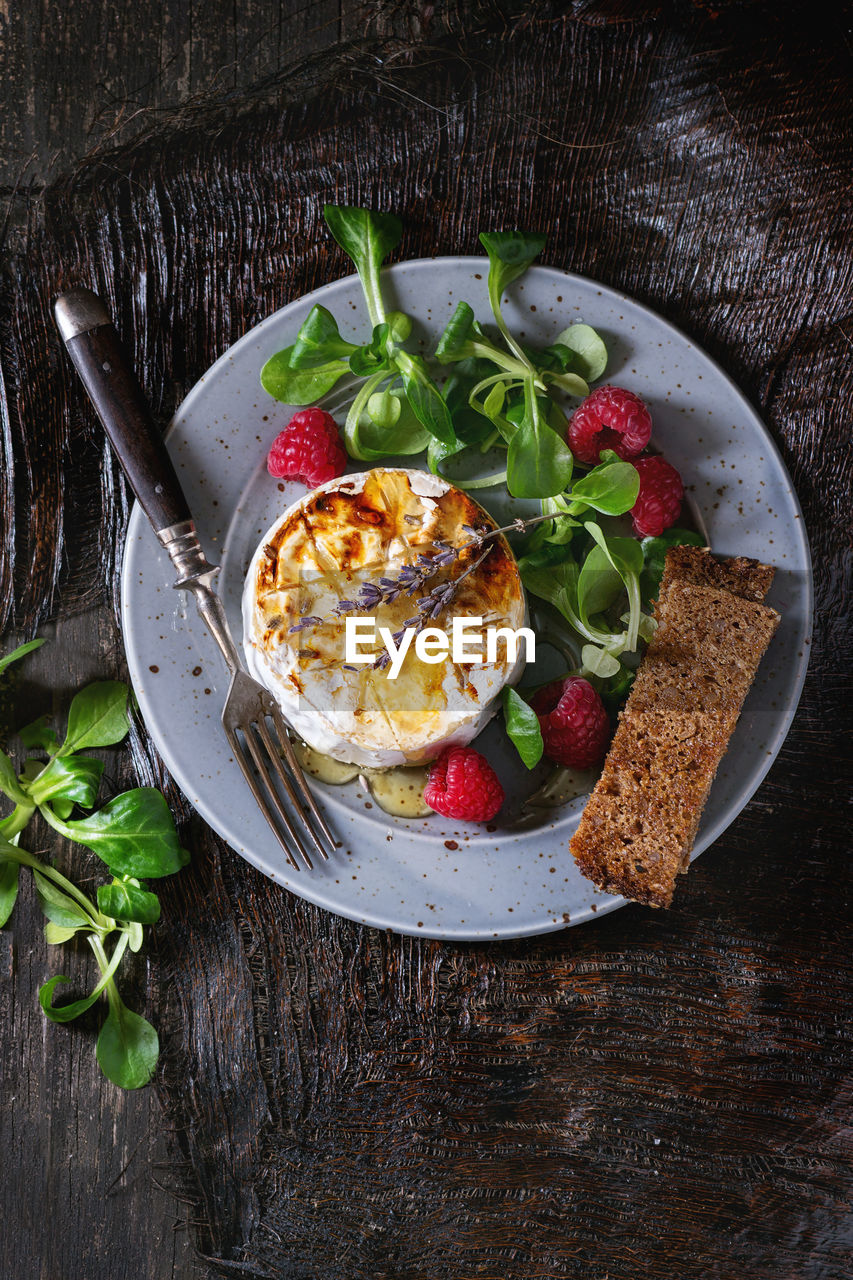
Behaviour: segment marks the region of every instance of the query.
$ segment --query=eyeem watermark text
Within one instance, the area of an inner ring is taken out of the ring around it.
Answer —
[[[407,628],[399,635],[399,645],[390,627],[376,627],[375,617],[346,617],[345,630],[345,660],[348,665],[375,663],[377,634],[390,658],[387,674],[389,679],[395,679],[414,640],[414,653],[421,662],[438,665],[449,655],[456,664],[492,664],[498,662],[498,648],[502,639],[506,645],[508,663],[516,662],[520,643],[524,642],[526,662],[535,661],[535,633],[529,628],[489,627],[485,629],[485,653],[482,646],[484,619],[480,617],[453,617],[450,632],[437,627]]]

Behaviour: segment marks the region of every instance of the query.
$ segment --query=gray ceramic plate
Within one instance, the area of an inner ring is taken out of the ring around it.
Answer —
[[[131,517],[123,570],[123,620],[130,671],[146,724],[169,769],[195,807],[232,848],[263,872],[319,906],[365,923],[409,934],[464,940],[533,935],[577,924],[622,905],[624,899],[600,893],[576,871],[568,846],[584,802],[580,797],[527,828],[458,826],[437,815],[421,821],[391,819],[354,783],[341,788],[315,784],[343,846],[336,857],[314,874],[292,872],[252,800],[218,723],[228,684],[226,671],[192,604],[173,588],[171,568],[138,506]],[[745,554],[771,562],[779,568],[769,601],[782,615],[782,623],[764,661],[712,790],[696,843],[696,855],[713,843],[748,802],[780,749],[797,705],[807,665],[812,599],[809,553],[802,516],[787,471],[767,431],[741,393],[711,359],[663,319],[614,291],[554,269],[535,266],[514,289],[505,313],[513,331],[543,346],[571,321],[582,319],[603,333],[611,355],[606,380],[633,388],[652,408],[655,443],[683,474],[719,555]],[[240,597],[245,569],[258,540],[281,511],[304,489],[271,480],[264,466],[268,446],[291,412],[268,398],[259,385],[259,369],[269,356],[290,343],[312,305],[320,301],[339,318],[344,335],[363,342],[368,326],[358,280],[350,276],[286,306],[242,338],[200,379],[176,415],[167,440],[210,558],[222,562],[221,588],[235,637],[241,636]],[[414,337],[429,346],[461,298],[469,301],[482,321],[489,317],[484,259],[440,258],[396,265],[384,273],[388,303],[417,317]],[[494,723],[479,740],[507,788],[509,822],[540,775],[529,778]],[[477,494],[488,508],[501,505],[496,490]]]

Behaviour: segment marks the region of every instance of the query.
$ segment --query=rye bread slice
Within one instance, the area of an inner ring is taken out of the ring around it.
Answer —
[[[773,570],[750,561],[729,561],[719,567],[707,551],[685,558],[667,552],[667,571],[656,610],[658,627],[644,655],[599,779],[591,795],[570,846],[580,870],[601,888],[653,906],[669,906],[677,874],[687,866],[704,804],[760,661],[780,621],[778,613],[748,596],[768,588]],[[707,585],[710,578],[729,583],[729,587]]]
[[[667,552],[659,596],[663,596],[673,580],[689,581],[696,585],[706,585],[726,590],[739,597],[757,602],[763,601],[772,583],[775,573],[775,568],[745,557],[738,557],[722,561],[716,560],[707,549],[691,546],[675,546]]]

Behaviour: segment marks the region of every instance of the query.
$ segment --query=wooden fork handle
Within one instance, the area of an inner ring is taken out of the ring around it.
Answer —
[[[56,322],[67,349],[137,498],[158,535],[176,525],[192,521],[190,510],[160,432],[151,415],[142,389],[105,305],[95,293],[81,286],[60,295],[54,306]]]

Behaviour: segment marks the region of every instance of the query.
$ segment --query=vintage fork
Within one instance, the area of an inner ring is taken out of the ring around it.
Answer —
[[[307,785],[284,720],[272,695],[244,671],[227,625],[223,605],[212,584],[219,567],[208,562],[201,547],[190,511],[168,452],[150,414],[145,398],[103,301],[87,288],[76,288],[62,294],[54,304],[55,319],[62,338],[136,496],[173,563],[177,577],[175,587],[192,592],[200,615],[217,643],[232,676],[221,720],[231,750],[256,800],[294,869],[301,869],[294,848],[307,868],[314,869],[304,835],[324,860],[337,845]],[[288,809],[274,783],[278,779],[291,805]]]

